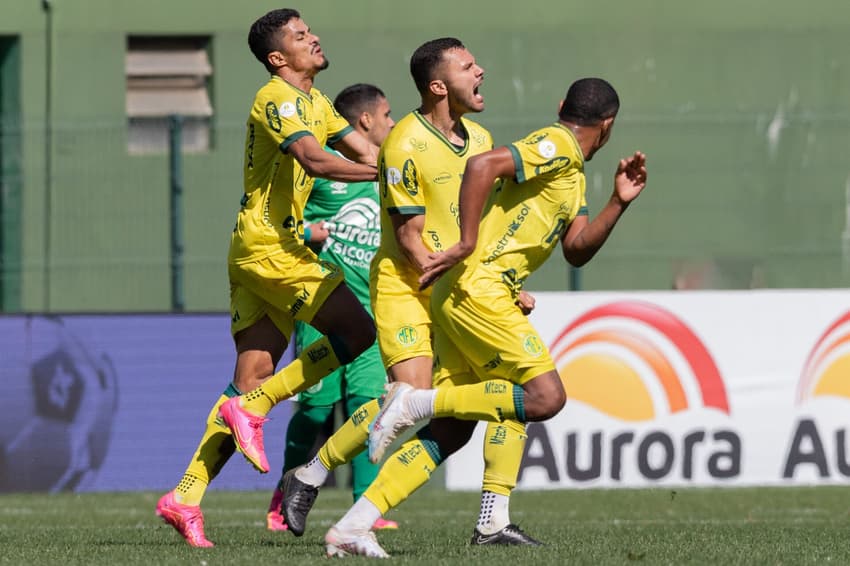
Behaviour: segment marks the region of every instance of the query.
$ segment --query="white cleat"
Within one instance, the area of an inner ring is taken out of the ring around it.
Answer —
[[[343,531],[334,526],[325,534],[326,552],[327,557],[344,557],[353,555],[374,558],[388,558],[390,557],[379,544],[373,531]]]
[[[400,382],[394,382],[387,385],[383,405],[370,427],[368,443],[369,459],[372,463],[378,463],[382,458],[386,450],[395,439],[404,431],[414,425],[415,421],[407,407],[407,397],[414,389],[411,385]]]

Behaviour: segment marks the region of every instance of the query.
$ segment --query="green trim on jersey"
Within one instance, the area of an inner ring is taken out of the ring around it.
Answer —
[[[457,155],[462,157],[468,151],[470,139],[470,133],[463,120],[461,118],[460,123],[465,133],[464,146],[461,148],[450,142],[441,131],[436,128],[421,115],[418,110],[414,110],[413,115],[419,120],[421,124],[439,139]]]
[[[506,146],[510,152],[513,160],[515,172],[514,176],[518,183],[522,183],[526,180],[524,174],[522,157],[520,156],[519,152],[515,146],[513,144]]]
[[[340,141],[343,138],[350,133],[354,131],[353,127],[349,126],[336,134],[328,138],[327,145],[333,145]]]
[[[391,215],[420,215],[425,214],[427,208],[418,206],[402,206],[398,207],[387,207],[387,213]]]
[[[286,152],[289,146],[296,141],[301,138],[306,136],[310,136],[314,135],[310,132],[305,130],[303,131],[299,131],[292,134],[285,139],[280,143],[279,147],[282,152]]]
[[[589,210],[587,206],[582,206],[577,213],[576,216],[588,216],[589,214]]]

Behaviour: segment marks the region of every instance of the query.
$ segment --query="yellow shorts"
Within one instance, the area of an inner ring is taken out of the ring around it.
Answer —
[[[292,335],[295,319],[309,323],[334,289],[344,281],[343,271],[333,263],[320,260],[305,246],[299,245],[279,253],[247,263],[229,263],[231,328],[232,335],[251,326],[265,316],[269,316],[279,330],[288,338]]]
[[[435,366],[434,383],[436,387],[500,378],[520,385],[555,368],[548,349],[536,331],[515,303],[509,290],[499,281],[487,280],[476,285],[468,279],[457,282],[441,279],[437,283],[432,294],[431,304],[434,323],[434,350]]]
[[[430,290],[418,291],[418,277],[413,270],[398,270],[390,259],[375,260],[370,271],[370,288],[371,304],[376,325],[378,342],[382,358],[386,367],[390,367],[402,361],[421,356],[432,357],[431,330],[431,318],[429,310]]]

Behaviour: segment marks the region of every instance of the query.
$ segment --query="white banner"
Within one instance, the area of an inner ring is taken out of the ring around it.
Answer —
[[[850,468],[850,291],[838,290],[735,291],[737,292],[539,293],[531,319],[551,353],[566,388],[569,401],[559,415],[544,423],[530,423],[518,487],[531,489],[600,487],[789,485],[846,483]],[[451,489],[481,489],[483,425],[479,425],[471,442],[447,461],[447,486]]]

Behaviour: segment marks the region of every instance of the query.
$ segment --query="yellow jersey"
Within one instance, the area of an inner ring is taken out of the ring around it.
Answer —
[[[492,288],[492,282],[503,282],[515,298],[527,277],[544,263],[561,239],[566,229],[576,216],[588,214],[585,194],[586,186],[583,154],[572,132],[558,122],[538,130],[507,146],[513,157],[515,168],[515,178],[505,180],[488,201],[479,230],[478,245],[472,255],[459,265],[452,268],[445,279],[454,280],[463,279],[474,285]]]
[[[337,113],[329,99],[314,87],[308,94],[277,76],[273,76],[257,93],[247,123],[243,169],[244,191],[229,250],[229,262],[239,264],[261,259],[293,245],[301,245],[303,238],[303,213],[306,201],[314,181],[287,149],[294,141],[309,135],[315,137],[320,147],[334,143],[353,130],[347,121]]]
[[[426,215],[422,237],[424,245],[431,251],[443,250],[459,241],[458,191],[466,163],[470,157],[492,149],[493,143],[491,134],[479,124],[461,117],[461,124],[466,133],[464,146],[460,147],[453,144],[417,111],[413,111],[396,124],[382,145],[378,159],[382,237],[379,249],[372,264],[372,270],[379,269],[409,279],[413,289],[418,289],[418,274],[413,270],[395,238],[391,216],[396,214],[407,215]]]

